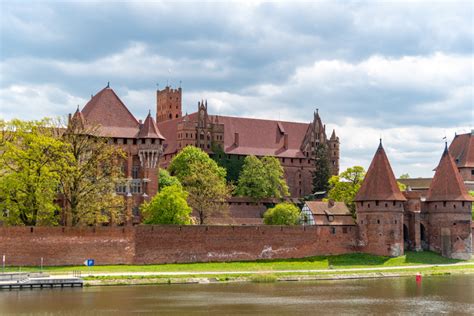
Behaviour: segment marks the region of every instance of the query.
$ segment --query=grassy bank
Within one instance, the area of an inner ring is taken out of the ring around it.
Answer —
[[[322,270],[362,268],[393,267],[399,267],[440,264],[450,264],[462,262],[474,262],[474,260],[466,261],[444,258],[437,254],[424,251],[426,252],[408,252],[403,256],[394,258],[370,255],[366,254],[348,254],[332,256],[318,256],[299,259],[286,259],[260,260],[248,262],[220,262],[198,263],[172,264],[146,265],[110,265],[89,267],[79,266],[44,267],[43,271],[53,274],[68,273],[72,271],[81,271],[85,273],[116,273],[139,272],[178,272],[185,271],[190,273],[197,272],[210,272],[217,271],[221,272],[232,271],[259,271],[282,270]],[[39,271],[40,267],[21,267],[21,271]],[[5,270],[12,272],[19,271],[20,267],[9,267]]]

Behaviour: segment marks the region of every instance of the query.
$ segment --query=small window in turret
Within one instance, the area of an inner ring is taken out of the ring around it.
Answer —
[[[379,205],[379,201],[376,201],[375,204],[377,207]]]
[[[151,142],[153,144],[155,144],[155,139],[152,139]]]
[[[447,202],[445,200],[443,203],[443,207],[446,207]]]

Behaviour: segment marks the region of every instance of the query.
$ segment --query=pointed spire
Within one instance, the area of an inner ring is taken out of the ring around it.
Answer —
[[[333,129],[330,139],[331,140],[336,140],[336,138],[335,129]]]
[[[151,111],[149,111],[149,113],[146,118],[145,121],[141,127],[140,131],[138,135],[138,138],[152,138],[165,139],[161,134],[153,119],[151,115]]]
[[[107,88],[110,88],[110,82],[108,80],[107,84]]]
[[[429,201],[471,201],[472,199],[469,194],[452,157],[448,150],[446,142],[445,148],[439,163],[436,169],[435,175],[431,183],[426,200]]]
[[[406,200],[399,188],[381,141],[369,168],[359,191],[356,196],[355,201],[404,201]]]

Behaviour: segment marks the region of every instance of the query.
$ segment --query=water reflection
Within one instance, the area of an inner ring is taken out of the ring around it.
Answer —
[[[85,315],[108,314],[120,315],[133,313],[140,314],[224,314],[228,315],[257,314],[276,315],[331,314],[430,314],[434,313],[463,314],[474,314],[474,276],[442,276],[425,278],[421,284],[417,284],[414,277],[407,278],[308,282],[258,284],[250,283],[228,284],[183,285],[138,286],[128,287],[97,287],[78,289],[54,289],[11,291],[0,292],[0,314],[4,315],[20,313],[54,315]]]

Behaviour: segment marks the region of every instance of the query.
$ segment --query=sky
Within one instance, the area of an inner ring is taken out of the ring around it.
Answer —
[[[310,122],[317,108],[329,133],[335,128],[341,143],[341,169],[356,165],[368,167],[381,137],[396,176],[406,173],[413,177],[431,177],[444,148],[444,136],[450,142],[456,134],[469,133],[474,126],[474,1],[370,1],[263,2],[257,1],[230,2],[82,1],[0,1],[0,119],[36,119],[66,115],[85,105],[92,95],[109,84],[138,119],[144,119],[149,110],[156,111],[156,89],[169,85],[183,88],[183,112],[195,112],[198,100],[207,99],[210,114]]]

